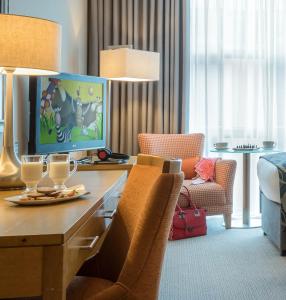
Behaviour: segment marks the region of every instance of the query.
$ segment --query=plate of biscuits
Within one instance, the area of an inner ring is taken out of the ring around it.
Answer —
[[[36,192],[32,192],[30,193],[13,196],[5,198],[5,200],[19,205],[26,205],[24,206],[33,205],[44,205],[51,204],[68,201],[79,198],[90,193],[86,191],[86,190],[84,185],[78,185],[76,186],[70,187],[64,190],[57,190],[53,188],[49,187],[39,187]]]

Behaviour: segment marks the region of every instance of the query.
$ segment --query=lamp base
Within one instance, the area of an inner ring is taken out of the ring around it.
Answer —
[[[0,190],[21,189],[25,187],[25,184],[21,181],[20,176],[20,163],[14,152],[14,148],[10,147],[3,147],[0,159]]]
[[[3,145],[1,154],[0,159],[0,189],[16,189],[24,187],[24,183],[20,179],[20,168],[21,164],[14,150],[13,127],[13,72],[16,70],[9,68],[5,68],[6,76],[6,92],[5,103],[4,124],[3,141]]]

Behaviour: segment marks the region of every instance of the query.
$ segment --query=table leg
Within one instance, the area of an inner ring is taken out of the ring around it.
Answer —
[[[243,225],[249,226],[250,224],[250,154],[248,153],[243,153]]]
[[[252,228],[261,227],[261,220],[259,219],[251,219],[250,214],[250,161],[250,153],[243,153],[243,209],[242,220],[238,219],[232,219],[232,228]]]

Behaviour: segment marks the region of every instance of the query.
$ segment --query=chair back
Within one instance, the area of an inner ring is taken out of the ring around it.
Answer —
[[[129,291],[126,299],[157,299],[162,263],[172,218],[183,180],[183,174],[181,171],[181,160],[166,160],[162,158],[153,156],[139,155],[137,163],[132,169],[128,179],[118,206],[117,212],[107,236],[99,253],[101,256],[99,260],[101,273],[106,278],[124,287]]]
[[[183,159],[196,156],[202,156],[203,149],[204,143],[204,136],[202,133],[184,134],[158,134],[140,133],[138,136],[139,147],[142,154],[147,154],[156,155],[164,157],[172,157],[179,158]]]

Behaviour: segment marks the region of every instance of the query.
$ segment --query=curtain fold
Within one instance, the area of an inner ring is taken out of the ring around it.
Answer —
[[[125,83],[111,82],[111,109],[110,113],[111,123],[110,137],[111,147],[114,152],[124,152],[132,154],[138,154],[137,134],[141,132],[168,133],[180,133],[188,130],[188,85],[188,69],[189,53],[187,53],[187,32],[189,24],[188,12],[186,8],[188,0],[90,0],[88,25],[89,29],[88,74],[99,76],[99,51],[105,49],[110,45],[132,45],[136,49],[160,52],[160,81],[151,83]]]

